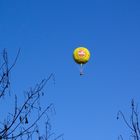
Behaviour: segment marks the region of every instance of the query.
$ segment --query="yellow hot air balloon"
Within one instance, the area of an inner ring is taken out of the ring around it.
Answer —
[[[83,65],[83,64],[87,63],[89,61],[90,57],[90,53],[88,49],[84,47],[79,47],[75,49],[73,53],[73,57],[76,63],[80,64],[81,66],[80,71],[80,75],[83,75],[83,67],[82,69]]]

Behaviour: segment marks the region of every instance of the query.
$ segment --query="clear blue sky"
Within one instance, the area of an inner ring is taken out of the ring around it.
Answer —
[[[59,1],[49,0],[0,0],[0,52],[3,48],[7,48],[11,60],[16,54],[18,48],[21,48],[20,56],[11,76],[12,86],[13,87],[12,91],[21,94],[25,90],[53,72],[55,74],[56,84],[54,88],[53,82],[50,82],[46,88],[46,93],[48,94],[49,102],[54,102],[57,113],[54,120],[55,122],[55,128],[57,133],[64,133],[65,140],[116,140],[119,134],[126,134],[126,130],[122,122],[116,120],[116,115],[118,110],[121,109],[128,114],[130,107],[130,102],[133,97],[140,104],[140,30],[140,0],[72,0],[68,1],[60,0]],[[72,58],[73,49],[80,45],[84,45],[91,51],[91,58],[89,62],[85,67],[85,75],[80,78],[78,68]],[[47,100],[44,99],[44,104]]]

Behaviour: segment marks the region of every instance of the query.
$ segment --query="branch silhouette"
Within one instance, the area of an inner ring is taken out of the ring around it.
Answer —
[[[127,120],[123,112],[122,111],[118,111],[117,115],[117,119],[119,119],[121,116],[123,120],[127,127],[131,132],[129,138],[135,140],[140,140],[140,130],[139,121],[139,117],[137,108],[138,108],[135,104],[135,102],[132,98],[131,103],[131,108],[130,121]],[[121,134],[118,138],[118,140],[123,140],[123,136]]]
[[[4,121],[0,121],[1,126],[0,127],[0,140],[9,140],[7,139],[13,140],[24,139],[31,140],[35,137],[38,137],[35,139],[42,140],[51,140],[49,139],[55,140],[59,140],[57,139],[63,140],[63,135],[55,136],[55,133],[51,132],[52,130],[50,126],[51,126],[49,114],[50,113],[54,110],[54,105],[51,103],[44,108],[40,105],[40,101],[45,95],[43,91],[44,88],[51,79],[54,81],[54,74],[52,73],[48,76],[49,77],[44,79],[33,87],[24,93],[25,99],[22,104],[18,104],[18,98],[16,94],[14,96],[14,111],[11,113],[10,111],[7,115],[7,116]],[[6,49],[4,49],[2,53],[2,56],[0,70],[0,99],[3,100],[3,98],[7,93],[10,83],[9,75],[11,71],[14,67],[19,57],[20,51],[20,49],[19,49],[14,61],[13,61],[12,65],[9,65],[8,56]],[[46,131],[44,135],[40,134],[39,126],[38,122],[42,119],[43,116],[45,119],[44,124]]]

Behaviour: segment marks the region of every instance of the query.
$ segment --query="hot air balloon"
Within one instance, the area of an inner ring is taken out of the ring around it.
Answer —
[[[73,58],[77,64],[80,64],[80,75],[83,75],[83,64],[85,64],[89,61],[90,57],[90,53],[88,49],[84,47],[79,47],[75,49],[73,53]]]

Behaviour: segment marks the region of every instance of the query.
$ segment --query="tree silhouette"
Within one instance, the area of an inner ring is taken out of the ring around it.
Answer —
[[[140,140],[140,131],[139,120],[138,107],[139,106],[135,105],[135,102],[132,98],[131,105],[131,109],[130,120],[128,121],[125,116],[123,112],[122,111],[118,111],[117,115],[117,119],[119,119],[121,117],[123,120],[126,126],[128,127],[131,132],[130,133],[129,139],[132,140],[130,139],[135,140]],[[118,140],[124,140],[122,135],[121,134],[118,138]]]
[[[40,105],[40,100],[44,95],[45,94],[43,90],[46,84],[52,79],[54,80],[54,75],[50,74],[48,78],[44,79],[39,83],[35,85],[35,86],[24,93],[25,101],[21,104],[17,103],[19,101],[17,96],[15,93],[13,102],[14,104],[14,109],[10,109],[15,111],[11,112],[8,112],[7,116],[4,118],[4,122],[0,120],[0,140],[9,140],[7,139],[16,140],[21,139],[21,140],[25,139],[30,140],[35,139],[33,138],[40,140],[54,140],[63,139],[63,135],[55,136],[55,133],[52,132],[52,130],[49,113],[55,113],[54,105],[51,103],[44,108]],[[19,56],[20,52],[20,50],[19,50],[13,63],[10,66],[9,64],[7,51],[4,49],[2,53],[2,55],[0,63],[0,100],[3,100],[4,96],[5,98],[8,92],[9,92],[10,82],[9,73],[10,75],[11,71],[15,65]],[[45,119],[44,124],[45,130],[44,134],[40,134],[40,127],[38,123],[43,117]]]

